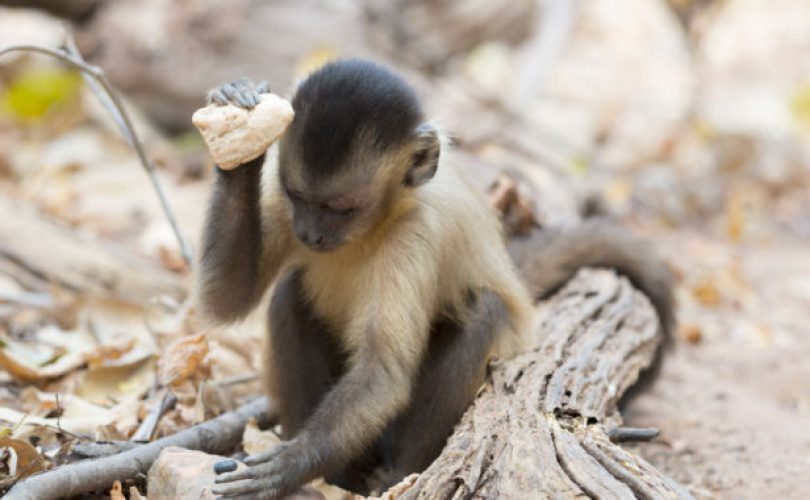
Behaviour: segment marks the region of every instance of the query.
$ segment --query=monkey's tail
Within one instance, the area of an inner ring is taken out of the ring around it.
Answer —
[[[655,250],[650,242],[605,218],[593,217],[572,228],[535,230],[529,236],[512,239],[509,244],[509,251],[523,280],[535,299],[545,298],[557,291],[580,269],[586,267],[603,267],[613,269],[626,277],[649,298],[658,315],[664,339],[652,363],[625,393],[620,402],[620,407],[625,406],[637,396],[646,392],[659,375],[664,363],[663,352],[673,346],[676,323],[674,290],[675,276]]]
[[[509,243],[509,251],[521,276],[535,299],[542,299],[557,291],[582,267],[601,267],[610,268],[625,276],[650,299],[658,315],[665,339],[664,345],[671,345],[675,325],[674,274],[655,251],[650,242],[606,218],[595,217],[587,219],[577,226],[569,228],[536,230],[528,236],[514,239]]]

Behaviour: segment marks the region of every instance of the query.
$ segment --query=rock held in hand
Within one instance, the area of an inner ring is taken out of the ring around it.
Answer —
[[[286,100],[274,94],[262,94],[260,103],[252,109],[248,110],[232,105],[224,106],[213,104],[197,110],[192,117],[192,122],[201,134],[215,163],[223,170],[231,170],[248,161],[256,158],[266,151],[284,132],[292,120],[294,115],[291,104]]]

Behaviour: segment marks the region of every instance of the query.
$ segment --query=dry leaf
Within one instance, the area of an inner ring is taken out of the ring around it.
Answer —
[[[692,292],[696,299],[702,304],[706,306],[717,306],[721,300],[720,292],[713,279],[707,278],[698,283],[693,289]]]
[[[147,497],[143,496],[135,486],[131,486],[133,487],[130,487],[130,500],[147,500]]]
[[[136,343],[136,338],[130,338],[125,341],[116,345],[106,345],[100,346],[93,352],[87,355],[88,364],[92,367],[107,366],[115,363],[108,363],[111,361],[121,360],[124,355],[130,352]]]
[[[489,190],[490,203],[500,215],[508,234],[513,235],[525,235],[534,227],[538,226],[531,202],[521,195],[515,182],[509,175],[501,174]]]
[[[210,377],[210,364],[208,359],[209,347],[207,335],[199,334],[188,337],[184,337],[170,345],[166,352],[161,358],[159,364],[160,381],[164,384],[171,387],[178,386],[189,380],[204,380]]]
[[[744,201],[739,193],[733,193],[727,201],[725,209],[726,211],[726,230],[730,239],[736,242],[740,241],[744,235],[748,219]]]
[[[122,483],[118,480],[115,480],[111,489],[109,493],[110,495],[110,500],[127,500],[123,493]]]
[[[270,430],[263,431],[259,429],[255,418],[251,418],[246,425],[243,434],[243,449],[249,455],[256,454],[274,448],[282,442],[280,437]]]
[[[86,400],[99,405],[108,405],[112,402],[124,401],[129,396],[138,396],[144,393],[155,383],[155,364],[153,356],[145,356],[131,363],[118,366],[109,366],[93,367],[81,375],[81,379],[75,390],[76,395]]]
[[[178,274],[187,274],[190,272],[190,268],[182,256],[177,250],[168,248],[162,245],[158,249],[158,256],[162,265],[167,269]]]
[[[15,379],[21,382],[28,383],[40,383],[60,377],[79,368],[85,364],[84,356],[75,354],[61,357],[54,363],[42,367],[32,366],[6,349],[0,347],[0,367],[6,371]]]
[[[19,478],[24,478],[45,469],[46,465],[44,460],[34,447],[26,441],[9,437],[4,437],[0,439],[0,449],[5,448],[10,448],[14,450],[16,460],[14,466],[9,468],[15,470],[9,470],[10,474]]]
[[[699,326],[695,325],[683,325],[679,330],[680,336],[688,342],[692,344],[696,344],[700,342],[703,336],[702,331]]]

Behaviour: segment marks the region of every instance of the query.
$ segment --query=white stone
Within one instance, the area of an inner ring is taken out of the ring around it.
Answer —
[[[189,450],[175,446],[171,446],[162,450],[158,458],[149,469],[147,480],[147,495],[151,499],[200,500],[213,500],[215,497],[212,492],[216,475],[213,469],[214,463],[226,459],[226,457],[210,455],[200,451]],[[237,462],[241,470],[245,465]]]
[[[192,117],[192,122],[201,134],[215,163],[223,170],[234,169],[245,162],[256,158],[266,151],[283,134],[293,118],[294,114],[291,104],[286,100],[274,94],[262,94],[260,103],[250,111],[233,105],[220,105],[212,104],[196,111]]]

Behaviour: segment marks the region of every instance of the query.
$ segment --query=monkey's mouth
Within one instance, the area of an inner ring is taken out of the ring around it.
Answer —
[[[316,252],[320,253],[324,253],[332,251],[337,249],[345,244],[345,240],[333,240],[311,241],[304,241],[300,239],[298,240],[309,249]]]

